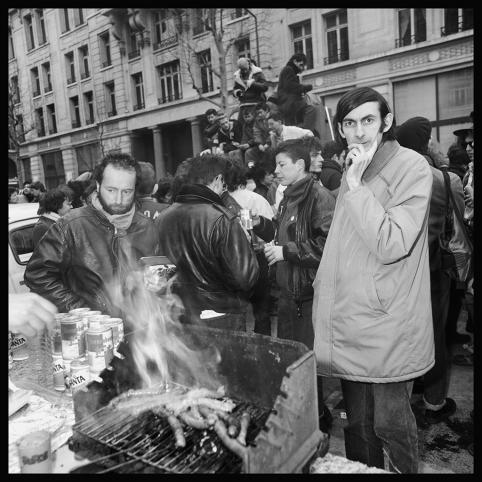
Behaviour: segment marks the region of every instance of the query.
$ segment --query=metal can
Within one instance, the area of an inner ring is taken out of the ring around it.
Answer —
[[[60,321],[62,344],[62,353],[64,360],[71,360],[85,355],[85,335],[83,327],[83,322],[80,316],[71,315],[71,316],[64,318]]]
[[[27,347],[28,346],[26,337],[18,333],[14,333],[13,338],[11,344],[12,355],[12,359],[16,361],[25,360],[29,358],[29,355]]]
[[[110,320],[111,317],[109,315],[105,315],[99,314],[101,315],[95,315],[91,317],[90,316],[88,320],[89,322],[89,329],[91,324],[92,323],[97,324],[97,323],[101,325],[102,326],[106,326],[107,324],[107,320]]]
[[[71,309],[69,312],[69,314],[78,316],[82,316],[85,313],[91,311],[91,309],[87,307],[83,307],[79,308]]]
[[[113,342],[113,346],[116,350],[120,343],[124,338],[124,327],[123,320],[120,318],[110,318],[109,321],[109,326],[110,326],[112,330]]]
[[[74,360],[63,358],[64,368],[64,376],[65,394],[68,396],[72,396],[72,393],[70,387],[70,376],[71,362]]]
[[[87,355],[89,367],[94,371],[101,371],[108,366],[113,356],[113,352],[112,329],[108,326],[91,326],[86,333]]]
[[[91,317],[101,315],[101,312],[98,310],[90,310],[92,311],[85,312],[85,313],[81,315],[83,320],[84,326],[84,330],[87,330],[89,326],[89,320]]]
[[[240,212],[240,216],[241,224],[246,230],[250,230],[253,229],[253,226],[250,209],[241,209]]]
[[[59,313],[55,315],[56,322],[51,331],[51,347],[52,353],[61,354],[62,352],[62,340],[60,322],[63,319],[70,317],[71,315],[64,313]]]
[[[87,360],[84,358],[79,358],[72,361],[70,367],[70,387],[72,395],[87,385],[90,380],[89,366]]]
[[[53,353],[52,357],[53,373],[53,377],[54,389],[57,391],[65,391],[66,387],[65,385],[64,370],[65,372],[64,362],[62,354]]]

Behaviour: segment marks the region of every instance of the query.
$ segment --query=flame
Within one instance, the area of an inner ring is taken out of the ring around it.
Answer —
[[[175,277],[168,280],[147,268],[141,268],[129,261],[130,266],[125,266],[117,281],[108,283],[107,290],[113,303],[123,314],[124,319],[134,330],[130,336],[129,343],[134,363],[142,380],[143,388],[166,385],[173,381],[192,387],[197,386],[216,389],[222,384],[216,369],[220,359],[219,351],[214,347],[201,349],[193,345],[190,337],[186,335],[185,326],[179,321],[183,310],[183,305],[179,297],[172,292],[172,285]],[[123,259],[129,259],[126,255]]]

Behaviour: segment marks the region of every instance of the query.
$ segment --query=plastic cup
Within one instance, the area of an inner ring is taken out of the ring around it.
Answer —
[[[17,442],[17,446],[21,471],[23,473],[52,473],[51,436],[50,432],[43,430],[41,431],[37,431],[24,436]]]

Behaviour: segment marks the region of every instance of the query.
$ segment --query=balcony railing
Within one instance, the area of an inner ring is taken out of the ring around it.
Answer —
[[[460,21],[457,25],[445,26],[441,27],[441,36],[445,36],[457,33],[466,30],[471,29],[473,28],[473,24],[461,22]]]
[[[396,39],[395,44],[395,48],[399,48],[405,46],[411,45],[417,43],[422,42],[426,40],[426,35],[419,34],[415,34],[408,37],[400,38]]]
[[[39,90],[35,90],[33,93],[33,97],[36,97],[41,95],[40,88]]]
[[[83,80],[90,77],[90,72],[88,71],[81,73],[81,79]]]
[[[48,84],[44,89],[44,93],[47,93],[52,91],[53,89],[52,85],[50,84]]]
[[[109,59],[110,60],[106,60],[102,62],[102,68],[104,68],[111,65],[111,60]]]
[[[161,104],[162,104],[182,99],[182,95],[180,92],[179,94],[169,95],[165,97],[158,98],[158,103]]]
[[[128,53],[128,58],[131,59],[135,58],[140,56],[140,49],[136,49]]]
[[[72,124],[72,128],[79,128],[81,125],[80,121],[74,121],[73,119]]]
[[[140,103],[138,104],[133,106],[133,109],[134,111],[142,109],[146,106],[145,105],[144,103]]]
[[[75,83],[76,81],[75,77],[71,77],[73,78],[67,78],[67,85]]]
[[[177,34],[170,37],[168,37],[154,44],[154,50],[155,50],[172,47],[178,43],[178,38]]]
[[[324,65],[332,64],[335,63],[347,60],[349,59],[349,54],[348,50],[338,50],[336,55],[330,56],[324,58]]]
[[[106,116],[111,117],[117,115],[117,113],[116,109],[114,109],[106,114],[108,115]]]

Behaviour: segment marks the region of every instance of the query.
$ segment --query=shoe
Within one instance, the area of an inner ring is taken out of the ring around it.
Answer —
[[[333,417],[330,411],[326,405],[325,405],[323,409],[322,415],[319,418],[319,427],[321,431],[327,434],[330,434],[333,422]]]
[[[450,416],[454,414],[456,410],[456,404],[454,400],[447,397],[444,406],[440,410],[436,410],[426,409],[425,412],[425,418],[428,424],[436,424],[447,420]]]
[[[450,336],[449,341],[452,344],[462,344],[467,343],[471,341],[471,339],[470,335],[456,332],[456,333]]]

